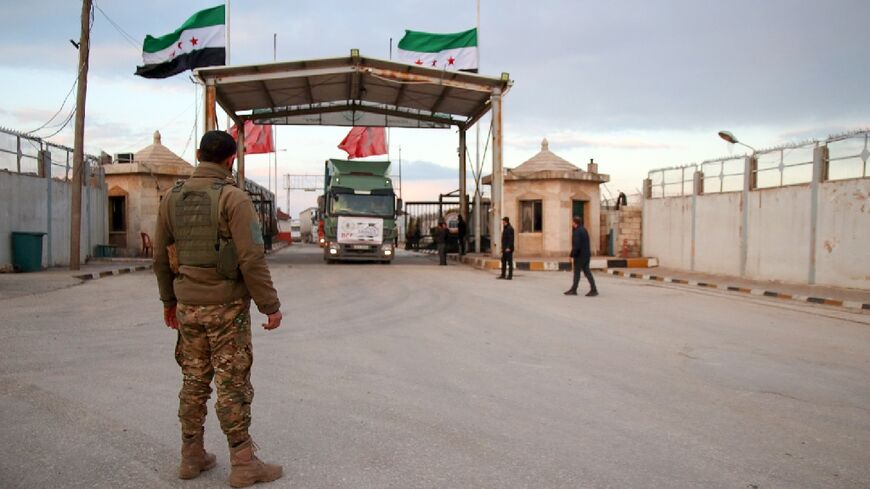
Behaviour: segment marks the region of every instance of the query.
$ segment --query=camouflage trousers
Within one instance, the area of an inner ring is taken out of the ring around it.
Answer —
[[[250,373],[253,360],[251,338],[250,300],[239,300],[219,305],[191,305],[177,304],[177,315],[179,326],[175,357],[182,370],[183,382],[179,395],[180,404],[178,414],[181,422],[183,435],[196,435],[202,430],[207,412],[206,404],[211,394],[211,383],[213,379],[217,390],[216,412],[222,429],[231,445],[246,440],[251,419],[250,408],[254,392],[250,382]]]

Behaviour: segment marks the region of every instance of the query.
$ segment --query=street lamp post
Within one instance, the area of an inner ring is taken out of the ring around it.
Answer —
[[[739,144],[744,146],[752,150],[753,154],[757,152],[757,150],[751,146],[740,141],[729,131],[719,131],[718,133],[719,137],[728,142],[732,144]]]
[[[718,134],[720,138],[732,144],[739,144],[749,148],[752,152],[750,156],[744,159],[744,182],[742,194],[742,223],[740,240],[740,275],[745,276],[747,272],[748,246],[749,208],[749,203],[750,191],[754,186],[754,179],[755,165],[757,150],[753,147],[747,144],[740,142],[730,131],[720,131]]]

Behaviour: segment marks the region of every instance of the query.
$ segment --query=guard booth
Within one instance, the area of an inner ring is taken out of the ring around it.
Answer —
[[[491,217],[487,220],[493,255],[499,254],[500,220],[503,210],[502,99],[512,85],[508,73],[492,77],[467,72],[451,71],[362,56],[355,48],[348,57],[234,66],[200,68],[194,71],[194,76],[205,88],[205,129],[216,129],[216,106],[220,105],[239,129],[238,179],[242,186],[245,178],[244,143],[244,122],[248,120],[262,124],[393,127],[431,129],[457,127],[459,136],[458,154],[459,208],[469,225],[469,235],[483,235],[474,224],[484,219],[470,219],[466,183],[467,154],[466,131],[492,110],[491,144],[492,164]]]

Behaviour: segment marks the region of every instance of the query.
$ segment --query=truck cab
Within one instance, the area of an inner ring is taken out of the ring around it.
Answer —
[[[389,174],[390,161],[351,161],[332,159],[325,162],[325,176],[324,193],[318,201],[324,223],[324,259],[328,264],[337,261],[378,261],[389,264],[395,255],[396,232],[396,216],[399,207]]]

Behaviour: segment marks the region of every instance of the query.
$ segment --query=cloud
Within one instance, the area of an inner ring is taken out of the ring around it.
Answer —
[[[441,180],[458,177],[458,168],[452,169],[432,162],[417,160],[415,161],[402,161],[402,176],[403,180],[412,181],[437,180]],[[397,174],[397,163],[394,162],[392,172]]]
[[[828,126],[808,128],[804,129],[796,129],[779,134],[779,139],[783,142],[799,142],[813,140],[821,140],[831,136],[837,135],[853,131],[862,126],[859,124],[852,126],[832,125]]]
[[[557,151],[561,149],[565,150],[577,148],[604,148],[634,150],[646,150],[673,149],[672,145],[664,143],[629,137],[615,137],[606,138],[585,136],[577,131],[563,131],[545,135],[552,150]],[[539,148],[543,138],[535,136],[519,136],[505,139],[505,145],[520,149]]]

